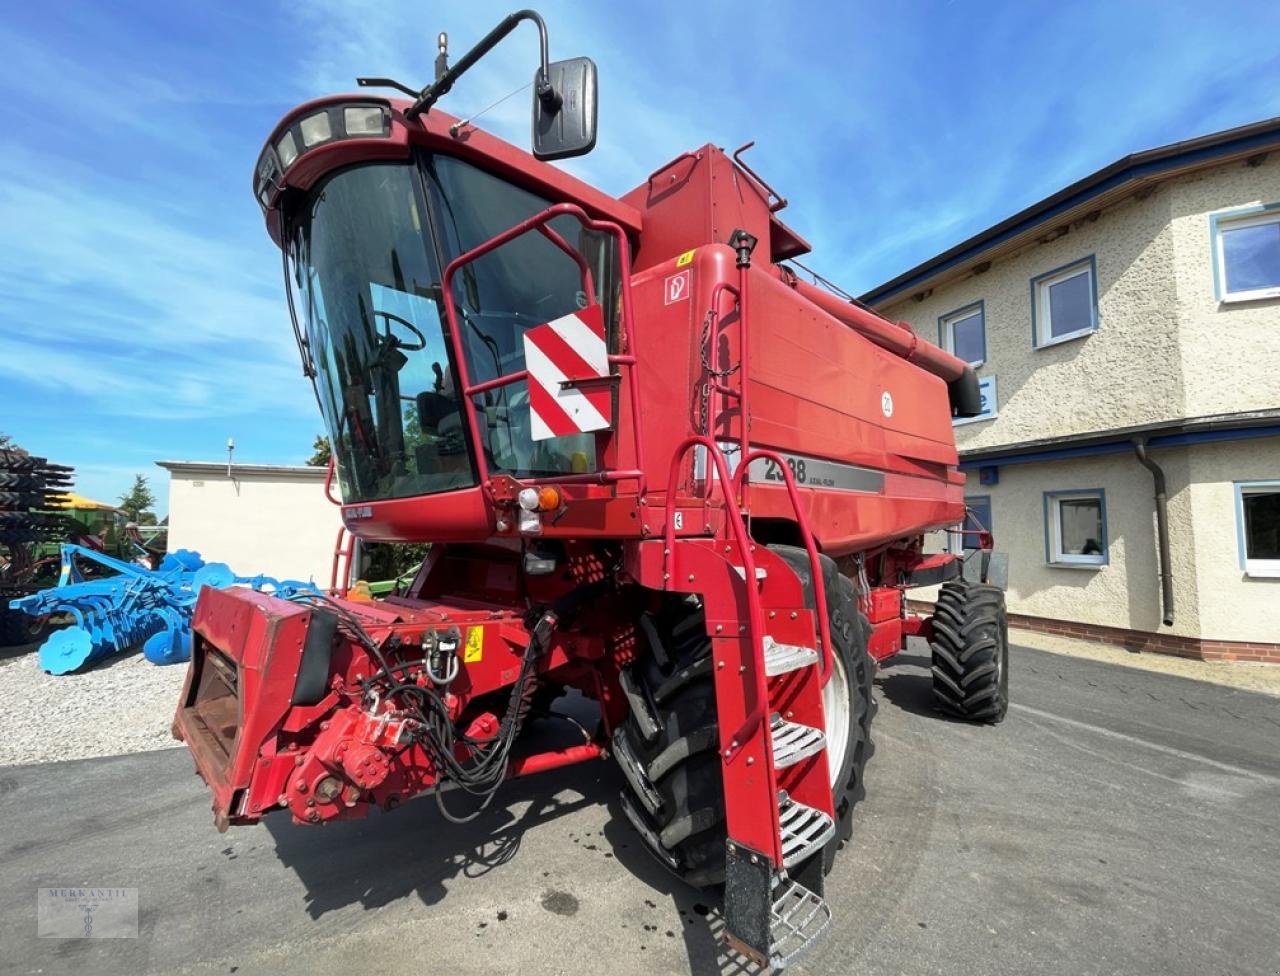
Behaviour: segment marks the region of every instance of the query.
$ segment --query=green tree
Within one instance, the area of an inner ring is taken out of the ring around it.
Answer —
[[[155,516],[151,510],[156,503],[156,497],[150,489],[146,477],[141,474],[137,474],[132,488],[119,498],[119,506],[128,516],[131,521],[150,524],[155,522]]]
[[[328,437],[321,434],[317,434],[313,443],[313,454],[306,463],[310,466],[325,467],[330,463],[331,455],[331,445]]]

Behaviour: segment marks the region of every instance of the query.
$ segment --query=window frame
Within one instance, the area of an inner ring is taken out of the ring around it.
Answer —
[[[1040,349],[1083,338],[1098,331],[1099,323],[1097,272],[1095,254],[1091,254],[1030,278],[1031,318],[1033,348]],[[1090,296],[1090,326],[1059,336],[1052,336],[1048,297],[1048,288],[1082,273],[1089,274]]]
[[[1075,569],[1097,569],[1109,565],[1109,533],[1105,489],[1098,487],[1049,491],[1043,492],[1044,518],[1045,554],[1047,564],[1053,567]],[[1102,526],[1101,553],[1087,555],[1061,552],[1061,527],[1059,501],[1076,498],[1098,498]]]
[[[985,315],[985,301],[980,299],[939,316],[937,320],[938,324],[939,346],[956,356],[953,327],[955,323],[962,321],[976,314],[980,317],[981,329],[981,355],[979,359],[967,361],[976,369],[982,367],[987,360],[986,326]]]
[[[1248,494],[1263,494],[1280,493],[1280,480],[1261,480],[1259,481],[1238,481],[1233,483],[1239,568],[1249,577],[1264,579],[1280,579],[1280,559],[1249,559],[1246,548],[1246,528],[1244,508],[1244,496]]]
[[[1228,304],[1280,298],[1280,285],[1267,288],[1236,292],[1227,291],[1227,271],[1225,257],[1223,231],[1241,227],[1280,222],[1280,202],[1271,203],[1235,208],[1211,214],[1209,218],[1210,229],[1211,259],[1215,299],[1222,304]]]

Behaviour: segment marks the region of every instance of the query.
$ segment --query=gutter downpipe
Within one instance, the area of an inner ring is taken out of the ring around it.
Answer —
[[[1166,478],[1162,468],[1148,456],[1146,437],[1136,437],[1132,441],[1136,456],[1140,463],[1152,473],[1154,484],[1154,494],[1159,567],[1163,612],[1163,623],[1170,627],[1174,621],[1174,598],[1168,523]]]

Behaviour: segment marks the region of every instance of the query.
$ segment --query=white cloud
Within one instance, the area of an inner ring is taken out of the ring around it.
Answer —
[[[136,200],[137,188],[121,181],[98,180],[61,161],[10,150],[0,154],[0,282],[0,372],[48,389],[73,390],[93,400],[103,412],[138,417],[209,415],[260,409],[310,409],[285,308],[278,255],[263,231],[257,245],[201,233],[206,203],[186,207],[153,199]],[[257,217],[247,191],[243,201],[250,220]]]

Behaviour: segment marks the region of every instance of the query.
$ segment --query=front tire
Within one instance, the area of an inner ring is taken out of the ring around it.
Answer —
[[[624,811],[655,856],[687,883],[703,887],[724,881],[726,829],[710,638],[705,633],[705,614],[696,599],[669,599],[658,612],[643,615],[639,625],[642,651],[620,677],[632,713],[614,735],[614,753],[628,784],[621,797]],[[858,611],[853,585],[824,556],[823,569],[833,646],[833,672],[824,693],[829,757],[834,744],[844,742],[838,767],[832,778],[837,830],[824,852],[824,869],[829,871],[836,853],[850,836],[853,807],[866,794],[862,775],[873,750],[869,728],[876,707],[871,693],[874,664],[867,651],[868,623]],[[808,557],[803,549],[775,546],[771,549],[791,566],[803,584],[808,606],[815,606]],[[842,712],[842,729],[831,728],[832,712]],[[829,708],[829,699],[847,701],[847,708]]]
[[[942,712],[973,722],[996,724],[1004,719],[1008,706],[1008,625],[1003,591],[993,585],[957,580],[942,585],[933,615],[932,669],[935,706]]]

